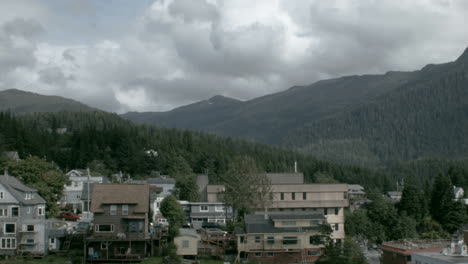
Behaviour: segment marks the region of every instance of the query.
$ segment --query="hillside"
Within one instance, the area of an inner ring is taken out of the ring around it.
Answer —
[[[420,71],[414,73],[417,77],[371,103],[359,106],[350,111],[341,113],[318,121],[309,123],[305,126],[292,132],[286,139],[286,143],[328,159],[349,162],[354,158],[357,148],[366,149],[370,159],[375,159],[385,163],[397,161],[416,159],[422,157],[459,157],[467,154],[468,141],[465,137],[468,133],[468,48],[463,55],[454,62],[438,65],[428,65]]]
[[[281,92],[224,107],[219,113],[217,118],[182,107],[166,113],[144,113],[145,119],[137,118],[143,114],[133,113],[125,118],[151,124],[205,131],[221,135],[239,137],[261,142],[295,147],[324,159],[373,167],[380,166],[397,161],[429,156],[440,156],[455,157],[466,153],[465,146],[467,141],[463,139],[463,133],[466,129],[466,63],[468,55],[466,51],[457,61],[438,65],[431,64],[418,71],[408,72],[391,72],[381,75],[369,75],[349,76],[335,79],[320,81],[308,86],[297,86]],[[197,122],[186,121],[193,119]]]
[[[384,75],[374,75],[352,76],[322,81],[306,86],[296,86],[285,91],[242,102],[224,102],[210,108],[202,108],[206,111],[199,111],[198,106],[205,104],[213,99],[191,105],[178,108],[168,112],[148,113],[129,113],[122,116],[133,121],[167,127],[174,127],[204,131],[226,136],[240,137],[267,143],[278,144],[291,128],[297,128],[308,122],[320,119],[357,104],[365,103],[397,87],[401,84],[410,81],[414,75],[406,72],[391,72]],[[197,106],[194,112],[193,106]]]
[[[317,175],[327,175],[343,182],[356,183],[377,189],[393,188],[390,181],[379,172],[353,166],[340,165],[330,162],[318,160],[311,156],[278,147],[249,142],[248,141],[174,129],[167,129],[135,124],[116,115],[103,112],[64,112],[31,114],[16,116],[0,112],[0,152],[16,150],[24,158],[30,156],[46,157],[48,161],[53,161],[63,170],[88,167],[105,175],[121,171],[129,174],[136,178],[147,176],[151,171],[158,171],[162,173],[169,173],[170,168],[176,168],[181,165],[173,163],[182,157],[195,173],[207,173],[212,183],[221,182],[223,173],[227,170],[229,162],[238,156],[248,156],[255,160],[258,166],[268,172],[292,172],[296,160],[308,183],[315,181]],[[55,133],[54,127],[68,127],[67,132],[63,134]],[[158,152],[157,157],[147,155],[146,150],[154,150]],[[0,170],[2,161],[0,155]]]
[[[13,113],[20,114],[35,112],[55,112],[68,110],[69,111],[92,111],[97,110],[74,100],[69,99],[57,96],[49,96],[13,89],[0,91],[0,111],[9,111]]]
[[[180,107],[168,112],[130,112],[121,116],[125,118],[138,123],[157,124],[158,126],[174,128],[183,128],[201,131],[205,130],[204,128],[227,119],[233,118],[234,111],[242,102],[238,100],[217,95],[207,100]],[[153,121],[157,119],[157,123]]]

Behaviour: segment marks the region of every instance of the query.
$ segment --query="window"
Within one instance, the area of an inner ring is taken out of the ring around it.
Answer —
[[[97,224],[99,225],[95,225],[95,231],[98,232],[113,232],[114,230],[114,225],[112,224],[99,224],[101,225]]]
[[[284,194],[282,191],[280,194],[280,200],[284,200]]]
[[[215,211],[219,212],[223,212],[224,211],[224,207],[222,206],[215,206]]]
[[[335,224],[334,227],[335,231],[338,231],[339,229],[339,224]]]
[[[27,192],[26,194],[25,192],[25,200],[30,200],[32,197],[31,193]]]
[[[343,197],[345,199],[347,199],[347,193],[345,191]]]
[[[321,253],[321,251],[319,250],[308,250],[307,252],[307,256],[319,256]]]
[[[42,207],[38,207],[38,215],[41,216],[45,215],[45,208],[41,206]]]
[[[268,236],[267,239],[267,243],[270,244],[274,244],[275,241],[273,236]]]
[[[324,215],[328,215],[328,208],[324,208]]]
[[[101,242],[100,245],[101,250],[107,250],[108,248],[108,243],[106,242]]]
[[[34,244],[34,239],[27,239],[26,242],[26,244]]]
[[[129,209],[128,205],[122,205],[122,215],[126,215],[124,216],[128,215],[128,209]]]
[[[11,207],[11,214],[9,214],[13,217],[18,217],[19,215],[19,207]]]
[[[0,199],[4,199],[4,192],[0,192]]]
[[[298,242],[297,237],[290,236],[286,236],[284,237],[283,238],[283,244],[297,244]]]
[[[296,221],[282,221],[282,224],[285,226],[295,226],[296,225]]]
[[[78,182],[74,182],[74,187],[78,187],[79,185],[79,183]]]
[[[295,193],[293,193],[295,192],[291,193],[291,196],[292,200],[295,200]]]
[[[27,207],[27,214],[30,214],[31,212],[31,207]]]
[[[4,233],[7,234],[15,233],[16,231],[16,224],[12,223],[8,223],[4,225]]]
[[[310,224],[312,225],[310,226],[316,226],[322,224],[322,221],[318,220],[311,220]]]
[[[339,208],[335,208],[335,215],[338,215],[339,213]]]
[[[307,193],[305,192],[303,192],[303,196],[302,194],[303,198],[303,200],[307,200]]]
[[[262,255],[262,253],[260,252],[255,252],[255,257],[261,257]]]
[[[260,243],[261,241],[261,237],[259,236],[255,236],[255,243]]]
[[[110,208],[110,215],[117,215],[117,205],[111,205]]]
[[[0,217],[7,217],[8,215],[8,209],[4,208],[1,208],[0,211]]]
[[[201,205],[200,207],[200,211],[203,212],[207,212],[208,210],[208,206],[206,205]]]
[[[240,243],[247,243],[247,240],[245,236],[240,236]]]
[[[2,238],[1,241],[1,248],[4,249],[15,249],[16,247],[16,239],[14,238]]]
[[[27,226],[26,230],[31,232],[34,231],[34,225],[27,225]]]
[[[144,228],[143,229],[144,223],[143,221],[130,221],[128,224],[128,232],[133,233],[142,233]]]
[[[266,253],[267,257],[273,257],[274,256],[274,252],[268,252]]]
[[[182,248],[189,248],[189,240],[183,240],[182,243]]]
[[[53,244],[55,243],[55,238],[50,238],[50,243]]]

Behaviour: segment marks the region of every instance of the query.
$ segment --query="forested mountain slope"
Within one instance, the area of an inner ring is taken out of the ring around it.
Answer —
[[[17,150],[22,158],[33,155],[55,162],[63,170],[89,167],[100,170],[104,174],[115,173],[119,171],[130,174],[134,177],[145,177],[152,171],[167,173],[181,164],[175,164],[182,156],[195,173],[208,173],[211,183],[220,182],[231,160],[239,156],[248,156],[255,160],[258,166],[268,172],[293,172],[294,161],[298,162],[300,171],[304,172],[307,181],[311,182],[316,180],[317,175],[325,175],[343,182],[358,183],[371,187],[382,189],[392,189],[392,181],[379,172],[352,166],[345,166],[318,160],[308,155],[304,155],[293,151],[238,139],[226,138],[202,133],[160,128],[135,124],[119,117],[118,115],[96,111],[94,112],[67,112],[34,114],[18,116],[0,113],[0,152]],[[67,127],[67,132],[63,134],[56,133],[56,128]],[[157,157],[147,155],[146,150],[154,150],[158,152]]]
[[[438,65],[428,65],[420,71],[415,73],[418,77],[402,85],[393,91],[376,99],[374,102],[365,104],[349,111],[311,123],[292,132],[285,140],[287,145],[292,145],[325,158],[337,161],[353,162],[357,149],[365,150],[369,154],[366,161],[375,160],[385,163],[404,160],[409,160],[424,157],[454,157],[466,155],[468,151],[468,141],[466,137],[468,133],[468,50],[455,62]]]
[[[279,144],[290,129],[300,127],[305,123],[323,118],[354,105],[364,103],[390,91],[402,84],[409,81],[415,76],[411,73],[405,72],[390,72],[384,75],[373,75],[351,76],[322,81],[306,86],[296,86],[285,91],[242,102],[227,102],[216,104],[216,108],[212,107],[203,111],[194,110],[192,105],[181,107],[168,112],[127,113],[122,117],[135,121],[167,127],[175,127],[208,132],[226,136],[240,137],[267,143]],[[210,99],[193,105],[206,104],[214,99]]]
[[[21,114],[35,112],[55,112],[68,110],[69,111],[94,111],[95,109],[76,101],[58,96],[47,96],[15,89],[8,89],[10,90],[0,91],[0,111],[9,111],[13,113]]]

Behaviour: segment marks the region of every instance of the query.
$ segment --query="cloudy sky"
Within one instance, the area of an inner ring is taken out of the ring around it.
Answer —
[[[391,70],[415,70],[429,63],[437,63],[455,60],[468,45],[468,1],[462,0],[325,0],[141,0],[137,1],[121,0],[0,0],[0,90],[15,88],[45,94],[58,95],[78,100],[95,107],[114,112],[139,111],[165,111],[184,104],[206,99],[218,94],[243,100],[283,90],[295,85],[309,84],[317,80],[353,74],[382,73]]]

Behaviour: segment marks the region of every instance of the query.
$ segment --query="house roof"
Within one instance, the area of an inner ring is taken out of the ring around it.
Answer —
[[[180,228],[179,231],[179,235],[177,236],[188,236],[193,237],[195,238],[200,239],[200,235],[197,233],[195,229],[184,228]]]
[[[4,176],[0,176],[0,182],[13,196],[18,201],[23,204],[45,204],[46,202],[37,192],[37,190],[29,187],[20,182],[16,177],[10,176],[6,172]],[[27,200],[25,198],[25,193],[33,193],[32,198]]]
[[[364,189],[364,187],[360,185],[356,184],[348,184],[348,190],[353,191],[363,191]]]
[[[129,183],[134,184],[150,184],[154,185],[161,184],[175,184],[176,182],[177,181],[173,178],[164,175],[154,178],[150,178],[142,180],[130,180]]]
[[[275,227],[271,217],[274,215],[270,215],[266,220],[264,215],[260,214],[255,214],[251,215],[246,215],[244,220],[245,222],[245,226],[244,233],[253,233],[257,234],[266,233],[290,233],[303,232],[309,230],[318,230],[318,227],[296,228],[298,227],[281,228]]]
[[[92,196],[91,209],[92,212],[103,212],[102,205],[107,204],[136,204],[135,212],[140,213],[147,213],[149,209],[149,185],[133,184],[96,184],[93,188]]]
[[[390,196],[402,196],[402,192],[394,191],[390,191],[386,193]]]

